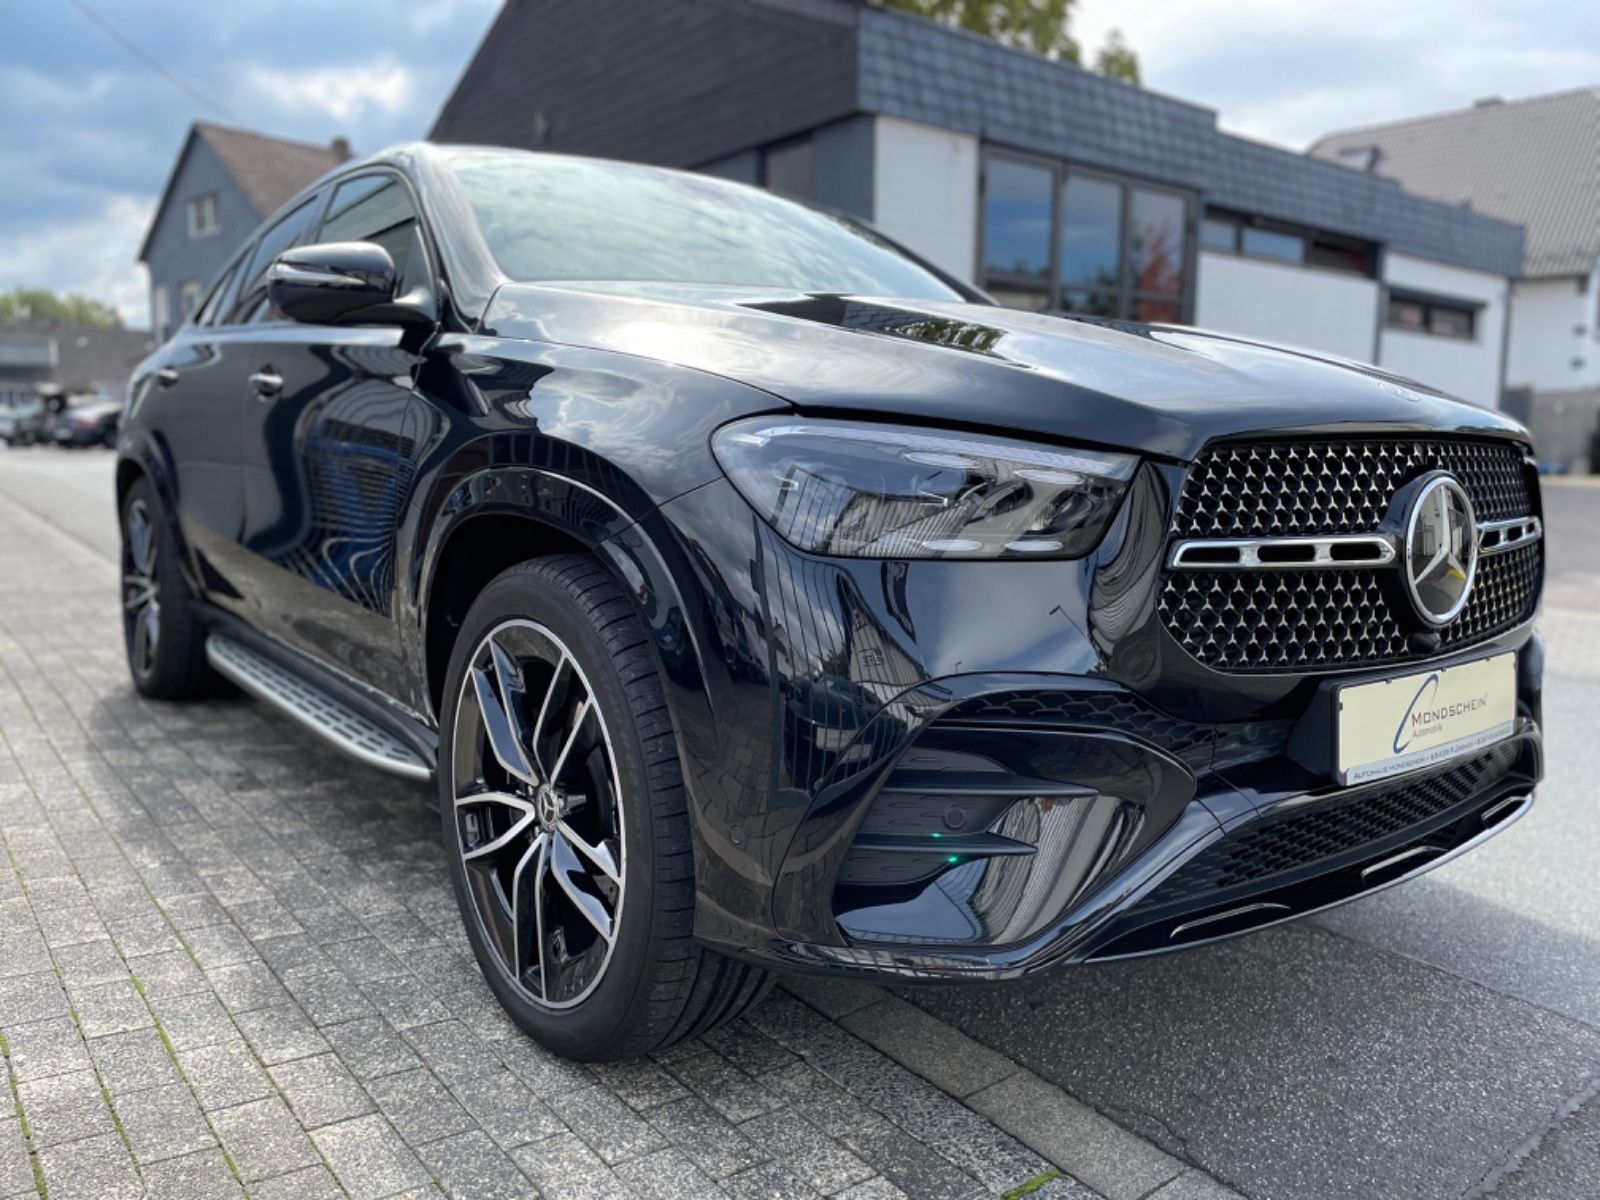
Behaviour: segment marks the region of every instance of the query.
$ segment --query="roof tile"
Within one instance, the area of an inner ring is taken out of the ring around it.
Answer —
[[[1329,134],[1312,145],[1311,154],[1349,163],[1376,149],[1376,173],[1398,180],[1407,190],[1525,225],[1527,233],[1523,273],[1532,277],[1589,273],[1600,253],[1600,88],[1592,87],[1511,102],[1487,101],[1472,108]]]
[[[349,157],[349,148],[338,144],[319,146],[204,122],[196,122],[196,134],[208,144],[259,215],[265,217],[305,187]]]

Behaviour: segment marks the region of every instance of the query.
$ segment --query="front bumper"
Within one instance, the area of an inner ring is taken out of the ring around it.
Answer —
[[[677,709],[696,835],[697,936],[726,953],[791,970],[937,980],[1007,978],[1053,965],[1175,949],[1314,911],[1386,887],[1466,850],[1520,816],[1543,769],[1539,727],[1542,648],[1529,620],[1428,660],[1359,669],[1228,674],[1205,668],[1176,644],[1156,605],[1171,496],[1146,472],[1103,546],[1077,562],[909,563],[817,559],[787,547],[721,482],[671,501],[652,522],[655,542],[675,547],[693,641],[699,646],[710,720]],[[1349,790],[1330,773],[1326,688],[1504,652],[1518,653],[1518,716],[1512,736],[1475,758]]]
[[[961,909],[974,928],[1015,911],[1012,902],[1034,881],[1023,875],[1007,880],[1012,860],[982,866],[965,880],[949,877],[933,887],[938,905],[919,898],[908,906],[907,928],[901,939],[862,927],[843,945],[774,940],[761,956],[774,966],[928,981],[1000,980],[1065,963],[1108,960],[1177,950],[1301,917],[1387,888],[1439,866],[1507,828],[1531,806],[1534,786],[1542,774],[1542,740],[1535,722],[1523,716],[1512,736],[1478,755],[1362,788],[1329,788],[1276,799],[1225,824],[1210,816],[1218,794],[1199,794],[1165,833],[1026,940],[1005,944],[941,942],[916,935],[913,911],[920,910],[925,931],[949,928],[933,914],[942,909]],[[1035,869],[1051,880],[1061,880],[1066,861],[1042,857]]]

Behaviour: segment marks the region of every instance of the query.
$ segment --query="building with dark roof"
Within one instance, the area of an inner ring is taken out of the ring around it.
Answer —
[[[150,333],[140,330],[37,321],[0,326],[0,403],[8,403],[52,391],[68,395],[93,394],[119,398],[133,369],[155,346]]]
[[[1600,422],[1600,88],[1592,87],[1516,101],[1485,99],[1466,109],[1329,134],[1316,142],[1310,153],[1396,182],[1409,191],[1452,205],[1519,223],[1526,229],[1525,256],[1513,291],[1507,385],[1534,391],[1533,421],[1544,451],[1565,460],[1577,459]]]
[[[205,286],[247,236],[283,202],[350,155],[350,146],[340,137],[323,147],[203,121],[192,125],[166,183],[138,256],[149,272],[152,334],[159,344],[188,314]]]
[[[1396,180],[1223,133],[1214,111],[907,15],[844,0],[508,0],[434,124],[432,139],[565,151],[697,169],[785,191],[860,215],[910,248],[1010,304],[1155,321],[1192,322],[1377,363],[1487,406],[1501,403],[1508,295],[1525,256],[1518,224],[1415,194]]]

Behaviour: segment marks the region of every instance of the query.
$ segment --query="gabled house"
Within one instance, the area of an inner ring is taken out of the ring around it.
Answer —
[[[152,337],[160,343],[185,319],[207,284],[241,242],[287,199],[350,155],[349,143],[338,137],[325,147],[204,122],[193,123],[166,183],[138,256],[149,272]]]
[[[1313,145],[1310,154],[1393,180],[1412,193],[1523,225],[1527,233],[1520,275],[1513,287],[1506,378],[1509,387],[1533,392],[1530,416],[1543,456],[1568,463],[1581,461],[1600,422],[1600,88],[1589,87],[1515,101],[1488,98],[1465,109],[1328,134]],[[1395,293],[1390,298],[1391,320],[1427,320],[1426,297]]]

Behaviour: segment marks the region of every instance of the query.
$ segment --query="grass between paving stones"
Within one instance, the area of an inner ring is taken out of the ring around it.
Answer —
[[[142,982],[129,966],[129,977],[149,1013],[154,1027],[181,1080],[187,1085],[188,1079],[171,1041],[158,1017]],[[198,970],[204,974],[204,968],[183,934],[172,921],[140,872],[135,869],[133,874],[186,955]],[[52,743],[52,751],[83,800],[86,806],[104,829],[106,821],[88,792]],[[202,1111],[202,1118],[216,1140],[227,1167],[242,1189],[249,1192],[233,1156],[217,1132],[210,1114]],[[37,716],[24,691],[17,682],[9,669],[0,664],[0,670],[4,670],[7,679],[19,696],[23,704],[37,721]],[[47,1194],[39,1161],[30,1144],[30,1154],[37,1186],[42,1198]],[[107,1105],[111,1108],[114,1125],[132,1154],[131,1144],[124,1130],[120,1119],[110,1101],[110,1095],[106,1093]],[[308,1137],[321,1165],[336,1179],[337,1175],[314,1139]],[[19,884],[26,895],[26,887],[13,854],[8,846],[6,851]],[[287,1105],[287,1099],[268,1071],[267,1076],[270,1085],[281,1100]],[[430,1181],[436,1190],[444,1194],[445,1189],[442,1182],[429,1171]],[[132,864],[120,842],[113,838],[113,842],[122,858]],[[9,752],[13,750],[3,729],[0,729],[0,741],[4,742]],[[25,781],[31,783],[13,751],[12,758],[17,761]],[[237,1023],[230,1012],[229,1018],[237,1031]],[[82,729],[82,724],[73,713],[73,720]],[[135,1171],[142,1176],[142,1171],[135,1161]],[[87,885],[80,873],[74,870],[80,881]],[[76,1024],[78,1018],[75,1009],[72,1015]],[[20,1115],[20,1100],[16,1100],[17,1106]],[[102,1081],[102,1093],[106,1091]],[[26,1127],[24,1123],[24,1132],[26,1136]],[[52,951],[51,956],[53,962],[54,956]],[[58,979],[61,973],[57,970]]]
[[[43,1173],[42,1164],[32,1141],[31,1129],[21,1102],[15,1077],[11,1069],[9,1044],[4,1034],[0,1032],[0,1059],[4,1060],[7,1083],[12,1095],[13,1107],[19,1121],[19,1130],[23,1136],[36,1189],[42,1200],[47,1200],[48,1192]]]
[[[0,1059],[4,1059],[7,1082],[12,1095],[14,1109],[19,1121],[19,1130],[23,1136],[36,1189],[42,1200],[47,1200],[48,1192],[41,1161],[32,1142],[31,1128],[21,1102],[16,1078],[11,1068],[9,1043],[4,1033],[0,1031]],[[6,850],[7,861],[18,884],[26,897],[26,887],[14,854],[8,846]],[[0,739],[6,742],[7,752],[11,750],[9,740],[0,729]]]
[[[1053,1169],[1042,1173],[1028,1180],[1003,1194],[1003,1200],[1019,1200],[1023,1197],[1031,1195],[1056,1179],[1061,1178],[1063,1173],[1059,1170]]]

